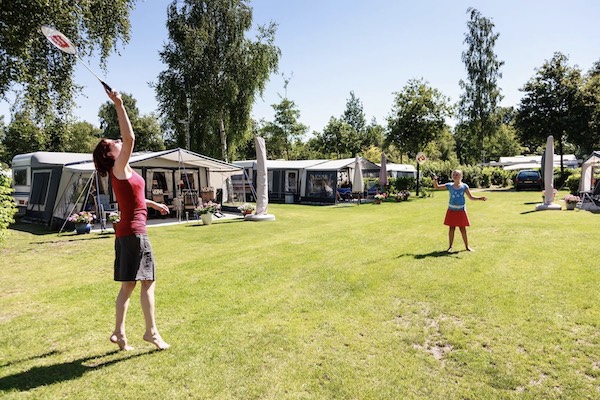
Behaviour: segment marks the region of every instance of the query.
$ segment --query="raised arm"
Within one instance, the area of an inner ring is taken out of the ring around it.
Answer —
[[[105,89],[109,97],[114,103],[118,119],[122,142],[121,150],[115,161],[113,169],[115,176],[121,179],[131,177],[131,169],[129,166],[129,161],[134,148],[135,136],[129,119],[121,97],[121,94],[115,90],[109,91]]]
[[[446,185],[439,185],[437,175],[433,174],[432,178],[433,182],[433,188],[436,190],[447,190],[447,189]]]

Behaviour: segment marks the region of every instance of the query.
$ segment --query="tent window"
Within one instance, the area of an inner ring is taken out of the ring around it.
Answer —
[[[334,198],[334,188],[337,172],[308,172],[307,177],[307,184],[306,192],[308,197]]]
[[[181,173],[180,176],[180,180],[179,184],[181,189],[186,189],[191,190],[195,189],[195,185],[194,174],[192,173]]]
[[[152,189],[160,189],[166,192],[170,189],[167,185],[167,179],[164,172],[154,172],[152,175]]]
[[[46,201],[49,184],[50,176],[50,172],[34,172],[33,177],[32,191],[29,202],[30,205],[45,205]]]

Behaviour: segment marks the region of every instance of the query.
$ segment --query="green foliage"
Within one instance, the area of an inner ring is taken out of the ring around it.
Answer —
[[[234,149],[248,141],[246,133],[250,124],[250,111],[257,95],[262,94],[271,73],[277,70],[280,54],[279,48],[274,44],[276,23],[257,27],[255,41],[246,37],[252,26],[252,11],[247,1],[239,0],[186,0],[182,1],[174,0],[168,7],[167,27],[169,38],[160,55],[167,69],[160,73],[156,89],[160,112],[165,121],[165,125],[180,146],[184,147],[189,127],[191,150],[227,161],[229,157],[229,147]]]
[[[580,171],[572,174],[568,176],[565,182],[565,184],[571,194],[576,195],[580,194],[579,193],[579,188],[581,177]]]
[[[418,152],[423,150],[429,143],[437,139],[446,128],[445,120],[452,115],[452,108],[449,104],[449,99],[436,89],[432,88],[423,79],[410,79],[401,92],[394,93],[395,97],[391,114],[388,118],[388,131],[385,144],[392,144],[407,153],[410,158],[414,158]]]
[[[131,94],[125,93],[121,93],[123,104],[126,110],[136,138],[135,151],[159,151],[165,149],[162,132],[159,122],[156,116],[152,114],[141,116],[137,107],[137,101]],[[103,137],[114,139],[121,137],[119,123],[115,107],[112,101],[106,101],[100,108],[98,115],[100,119],[100,127],[103,132]]]
[[[566,183],[569,177],[574,174],[580,174],[580,169],[576,169],[568,168],[562,169],[562,171],[560,167],[554,167],[553,171],[554,177],[554,187],[561,188],[566,185]]]
[[[564,147],[569,138],[575,139],[575,144],[580,132],[584,131],[587,120],[584,112],[585,108],[579,90],[582,83],[581,71],[576,67],[568,66],[568,57],[561,53],[556,52],[551,60],[547,60],[534,76],[523,87],[524,96],[521,100],[516,117],[516,124],[522,143],[530,150],[545,143],[548,136],[552,135],[557,145],[557,154],[565,154]]]
[[[0,72],[0,98],[11,90],[17,90],[19,102],[16,110],[30,110],[32,120],[43,126],[54,118],[65,119],[74,105],[72,100],[78,89],[73,82],[73,72],[76,58],[62,53],[46,40],[39,30],[40,25],[52,25],[70,38],[77,48],[79,54],[85,56],[99,49],[102,64],[116,48],[119,41],[126,43],[129,39],[129,14],[136,0],[115,0],[108,3],[98,0],[77,1],[2,1],[0,8]]]
[[[18,154],[22,154],[41,150],[46,148],[48,140],[45,134],[31,119],[28,114],[20,112],[16,114],[14,119],[7,128],[5,137],[3,143],[5,147],[4,158],[2,161],[8,164],[12,162],[13,157]]]
[[[485,167],[482,171],[483,177],[484,187],[488,187],[491,185],[505,187],[512,185],[513,178],[513,174],[511,171],[507,171],[499,167]]]
[[[489,19],[481,15],[479,11],[470,7],[467,12],[470,16],[470,20],[467,24],[468,29],[464,42],[468,47],[462,54],[462,60],[465,65],[467,73],[467,80],[458,82],[460,86],[464,91],[461,95],[459,103],[459,118],[463,143],[459,157],[462,162],[471,163],[481,159],[485,136],[494,135],[500,123],[499,104],[502,98],[497,82],[501,78],[500,67],[505,63],[497,58],[494,49],[499,34],[494,32],[494,23]]]
[[[300,112],[294,102],[284,97],[280,103],[271,105],[275,111],[275,118],[273,122],[267,122],[259,131],[259,135],[265,138],[266,146],[269,159],[292,159],[292,146],[303,138],[308,129],[307,127],[299,122]]]
[[[394,178],[388,178],[388,186],[398,192],[405,190],[413,190],[416,186],[416,179],[412,177],[401,177]]]
[[[9,176],[9,172],[0,165],[0,242],[4,241],[6,230],[10,224],[15,222],[14,219],[17,209],[14,199],[11,195],[14,191],[11,186],[11,179]]]

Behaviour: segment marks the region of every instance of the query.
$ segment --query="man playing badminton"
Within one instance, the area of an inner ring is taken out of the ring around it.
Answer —
[[[116,302],[116,314],[115,329],[109,340],[118,345],[121,350],[130,350],[134,348],[128,345],[125,330],[125,321],[131,295],[136,286],[137,281],[141,281],[141,304],[145,321],[145,332],[142,339],[153,344],[160,350],[168,349],[169,345],[161,337],[156,326],[154,310],[155,270],[154,258],[146,230],[147,208],[151,207],[163,214],[169,213],[168,207],[145,198],[145,183],[143,178],[132,169],[129,163],[134,146],[135,136],[120,94],[116,91],[104,89],[116,107],[122,140],[102,139],[95,148],[93,155],[96,170],[102,176],[109,174],[120,212],[120,220],[115,229],[116,236],[115,245],[114,280],[122,283]]]

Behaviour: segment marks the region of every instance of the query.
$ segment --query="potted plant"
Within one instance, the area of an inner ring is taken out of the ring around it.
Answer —
[[[209,201],[204,203],[200,203],[195,209],[196,213],[201,216],[200,217],[204,225],[210,225],[212,222],[212,218],[213,214],[220,210],[220,204]]]
[[[107,217],[107,222],[108,222],[112,223],[113,227],[115,230],[116,232],[116,226],[117,224],[120,220],[120,214],[117,212],[110,212]]]
[[[576,205],[580,200],[580,197],[575,195],[569,194],[565,196],[563,200],[564,200],[566,207],[567,210],[571,210],[575,209]]]
[[[97,217],[90,212],[86,211],[82,211],[74,214],[68,217],[68,221],[74,223],[77,234],[82,234],[91,232],[91,222]]]
[[[397,202],[404,201],[406,201],[410,195],[410,192],[407,190],[402,190],[394,195],[395,198]]]
[[[255,207],[253,204],[247,203],[245,203],[238,207],[237,208],[244,216],[252,213],[255,211]]]
[[[374,195],[375,201],[376,204],[380,204],[386,197],[385,193],[378,193]]]

